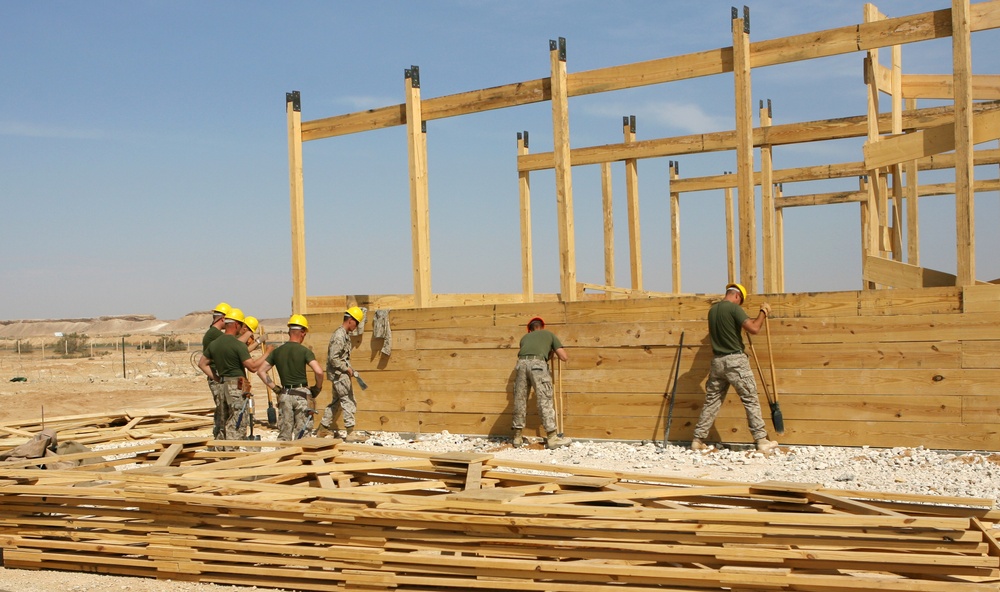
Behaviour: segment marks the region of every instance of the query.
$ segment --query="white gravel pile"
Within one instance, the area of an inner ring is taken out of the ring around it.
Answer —
[[[614,471],[670,475],[691,478],[755,482],[770,480],[820,484],[828,488],[982,498],[989,499],[1000,507],[1000,454],[975,452],[954,453],[917,448],[878,449],[865,447],[780,446],[779,452],[767,457],[749,448],[723,448],[706,452],[694,452],[686,447],[670,445],[665,448],[650,442],[638,443],[595,441],[575,441],[567,447],[551,451],[535,446],[514,450],[506,439],[468,438],[446,432],[421,435],[411,440],[397,434],[375,432],[367,443],[389,447],[437,452],[456,451],[477,451],[492,454],[497,458],[556,465],[579,466]]]

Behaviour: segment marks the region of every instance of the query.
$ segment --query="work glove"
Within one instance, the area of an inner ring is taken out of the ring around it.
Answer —
[[[271,388],[274,393],[280,395],[282,391],[282,388],[276,384],[271,387]]]
[[[770,316],[771,312],[771,307],[767,302],[763,302],[765,303],[762,303],[760,309],[765,315],[766,316]]]
[[[321,387],[314,385],[309,387],[310,392],[313,397],[315,397],[319,395],[322,391]]]

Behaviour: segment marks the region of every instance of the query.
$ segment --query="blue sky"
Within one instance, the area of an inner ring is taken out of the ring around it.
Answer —
[[[0,182],[5,226],[0,236],[0,272],[4,285],[0,319],[72,317],[143,313],[169,320],[225,300],[261,318],[290,314],[291,282],[285,92],[300,90],[304,121],[404,102],[403,70],[419,65],[424,99],[548,76],[548,39],[567,38],[569,73],[729,46],[730,2],[485,1],[264,2],[260,1],[0,1]],[[521,291],[515,133],[529,130],[532,152],[551,151],[551,110],[547,103],[428,123],[432,290],[440,293]],[[405,136],[402,127],[304,144],[309,294],[408,293],[413,290]],[[636,115],[638,140],[733,128],[731,75],[570,99],[571,145],[577,147],[621,142],[621,116]],[[860,288],[858,205],[799,208],[786,213],[786,286],[789,291],[847,290]],[[753,101],[773,99],[775,124],[862,114],[865,100],[860,54],[754,70]],[[726,280],[722,193],[702,193],[682,198],[683,291],[718,292]],[[638,163],[645,289],[671,291],[667,160],[653,159]],[[751,4],[752,41],[854,24],[862,19],[862,2],[833,0]],[[600,180],[596,166],[573,169],[578,281],[604,283]],[[532,175],[535,287],[540,292],[559,291],[553,174]],[[922,264],[954,272],[954,212],[950,197],[921,200]],[[775,150],[775,168],[861,160],[861,143],[853,141]],[[986,193],[976,199],[978,275],[983,280],[1000,276],[992,233],[998,214],[997,195]],[[629,286],[624,167],[614,165],[616,284]],[[904,73],[950,72],[950,40],[904,46]],[[682,176],[708,175],[736,169],[733,153],[678,158]],[[974,71],[995,74],[1000,33],[974,34]],[[877,4],[890,17],[943,8],[949,3],[896,0]],[[856,180],[784,188],[787,195],[856,188]],[[976,176],[996,178],[995,167]]]

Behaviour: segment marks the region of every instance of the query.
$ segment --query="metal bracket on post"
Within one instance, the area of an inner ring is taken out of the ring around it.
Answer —
[[[409,69],[404,70],[404,78],[407,78],[411,80],[411,88],[420,88],[419,66],[413,65]]]
[[[744,34],[750,34],[750,15],[748,6],[745,5],[743,8],[743,24]],[[731,19],[735,20],[739,18],[739,10],[735,7],[731,7]]]
[[[767,99],[767,109],[768,117],[771,118],[773,117],[772,104],[771,99]]]
[[[301,110],[300,91],[292,91],[286,93],[286,106],[288,103],[292,103],[292,110],[296,112],[300,112]]]
[[[524,131],[523,132],[523,144],[525,148],[529,148],[529,135],[527,130],[526,130]],[[520,132],[519,134],[519,138],[521,136]]]
[[[559,37],[558,42],[554,40],[549,40],[550,51],[554,51],[558,49],[559,53],[559,60],[565,62],[566,60],[566,39],[563,37]]]
[[[634,115],[630,115],[627,119],[627,125],[628,123],[630,129],[630,133],[635,133],[636,131],[636,118]]]
[[[424,121],[421,121],[421,131],[422,133],[426,133],[427,131],[427,124],[426,120],[422,120]]]

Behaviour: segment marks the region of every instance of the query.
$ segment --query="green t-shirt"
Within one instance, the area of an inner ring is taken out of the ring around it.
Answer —
[[[204,351],[212,341],[225,334],[223,331],[213,325],[207,330],[203,337],[202,344],[202,350]]]
[[[538,356],[544,359],[548,358],[551,352],[563,347],[558,338],[551,332],[544,329],[540,329],[528,333],[522,337],[520,341],[519,356],[533,355]]]
[[[210,343],[204,351],[204,355],[210,359],[219,377],[245,377],[246,373],[243,363],[251,357],[247,346],[232,335],[225,334]]]
[[[316,359],[312,350],[297,342],[287,342],[274,350],[267,356],[266,361],[277,369],[281,385],[287,387],[295,385],[308,385],[307,374],[305,369],[309,363]]]
[[[749,317],[742,307],[733,302],[727,300],[723,300],[711,306],[708,315],[708,325],[713,351],[717,355],[724,355],[744,352],[744,345],[742,339],[742,325]]]

